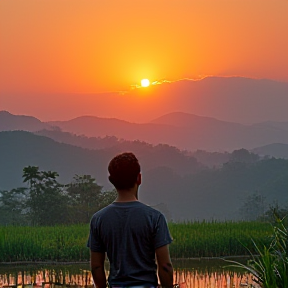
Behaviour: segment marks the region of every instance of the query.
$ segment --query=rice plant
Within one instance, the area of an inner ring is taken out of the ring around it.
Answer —
[[[254,254],[258,253],[250,239],[252,238],[267,244],[270,242],[273,231],[270,224],[257,222],[215,222],[201,222],[193,221],[195,222],[175,223],[169,223],[170,232],[174,240],[170,246],[170,251],[172,259],[203,257],[219,257],[245,255],[250,255],[244,246],[248,247]],[[32,227],[26,226],[0,226],[0,262],[31,261],[89,261],[89,250],[86,246],[89,230],[89,225],[78,224],[78,225],[45,227],[39,226]]]
[[[174,240],[170,247],[171,256],[175,258],[213,257],[219,257],[245,255],[249,255],[249,253],[244,246],[248,247],[254,252],[256,252],[250,240],[252,237],[267,244],[272,234],[272,230],[270,225],[266,223],[256,222],[231,222],[233,221],[219,222],[215,221],[211,222],[196,222],[174,223],[170,223],[169,226],[171,234]]]
[[[276,219],[276,223],[273,228],[273,236],[268,246],[264,244],[260,245],[253,240],[252,241],[258,255],[254,256],[250,250],[250,254],[252,259],[248,261],[247,265],[242,264],[235,261],[229,261],[235,264],[234,266],[243,268],[253,275],[255,279],[254,281],[264,288],[288,288],[288,232],[283,222],[283,219],[278,218],[275,214]]]

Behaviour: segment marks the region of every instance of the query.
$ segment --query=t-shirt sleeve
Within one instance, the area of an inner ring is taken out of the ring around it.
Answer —
[[[92,218],[91,222],[90,223],[90,230],[87,245],[87,247],[89,247],[91,251],[96,252],[106,252],[106,248],[101,238],[100,234],[100,230],[98,226],[98,222],[97,219]]]
[[[155,234],[154,241],[154,248],[156,249],[162,246],[170,244],[172,242],[172,238],[170,234],[166,220],[163,214],[160,214],[157,221]]]

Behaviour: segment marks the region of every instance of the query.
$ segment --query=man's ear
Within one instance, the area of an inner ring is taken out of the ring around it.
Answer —
[[[137,177],[137,184],[138,186],[141,185],[142,181],[142,176],[140,172]]]
[[[109,174],[109,177],[108,178],[110,182],[114,185],[113,183],[113,179]]]

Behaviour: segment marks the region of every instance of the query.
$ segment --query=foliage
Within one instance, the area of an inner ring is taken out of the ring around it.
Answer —
[[[288,226],[288,208],[287,204],[285,208],[285,206],[281,206],[277,203],[272,204],[274,205],[270,205],[268,210],[266,211],[265,212],[263,216],[258,219],[261,221],[265,221],[271,223],[273,223],[277,225],[279,217],[281,219],[283,220],[281,220],[284,225]],[[275,211],[277,211],[277,217],[275,217]]]
[[[195,221],[194,222],[174,223],[169,223],[170,232],[174,240],[169,248],[174,258],[212,257],[221,257],[237,255],[248,255],[247,250],[243,247],[243,243],[248,246],[252,250],[254,250],[252,246],[248,243],[252,237],[267,244],[272,233],[270,224],[252,221],[246,221],[234,222],[230,221],[220,222],[214,221],[210,222],[204,221],[201,222]]]
[[[88,236],[89,226],[87,225],[76,225],[64,226],[60,225],[54,226],[36,226],[32,227],[26,226],[0,226],[0,262],[23,261],[87,261],[89,258],[89,251],[86,247],[87,238]]]
[[[277,221],[273,228],[273,236],[269,245],[261,244],[256,244],[255,240],[252,240],[256,251],[258,256],[254,256],[252,250],[250,252],[252,259],[248,261],[247,265],[235,262],[236,266],[246,269],[248,272],[252,273],[255,278],[255,282],[259,284],[262,288],[288,288],[288,233],[287,229],[284,224],[282,219],[278,217],[277,213],[274,213]]]
[[[259,155],[252,153],[247,150],[242,148],[243,149],[235,150],[233,151],[230,156],[230,161],[235,162],[251,163],[255,163],[255,162],[259,161],[260,158]]]
[[[28,213],[27,213],[32,225],[52,225],[59,224],[66,221],[65,220],[66,213],[65,208],[65,204],[68,198],[63,194],[62,185],[55,178],[59,176],[57,172],[49,171],[39,171],[39,167],[33,166],[28,166],[23,169],[23,174],[24,182],[29,182],[29,194],[28,198],[26,202],[28,210]]]
[[[219,257],[249,254],[245,248],[241,243],[244,243],[254,254],[256,252],[250,240],[252,236],[256,240],[268,244],[272,233],[271,227],[268,223],[254,222],[217,222],[197,222],[175,223],[168,223],[171,235],[174,240],[170,246],[171,257],[174,259],[178,258],[209,257]],[[52,227],[34,226],[36,227],[22,226],[0,226],[0,262],[7,261],[89,261],[89,250],[86,246],[89,230],[89,224],[79,224],[77,225],[57,225]]]
[[[267,209],[267,206],[265,201],[265,197],[259,193],[256,192],[251,195],[248,195],[241,207],[239,209],[240,214],[242,218],[243,219],[249,221],[257,220],[258,219],[263,218],[264,215]]]
[[[229,158],[232,153],[211,153],[189,154],[164,146],[155,146],[136,141],[130,144],[115,140],[107,142],[108,147],[103,150],[90,150],[104,147],[106,145],[90,138],[85,140],[83,136],[75,136],[74,140],[65,139],[65,135],[53,137],[63,143],[56,142],[46,137],[22,131],[1,132],[1,144],[0,190],[7,190],[23,186],[21,179],[21,170],[32,161],[41,167],[47,164],[55,169],[60,174],[63,184],[69,183],[75,174],[81,175],[86,174],[97,175],[96,180],[99,185],[110,185],[107,178],[106,167],[109,160],[118,153],[124,150],[134,152],[139,158],[142,168],[144,181],[141,187],[139,196],[143,202],[153,205],[165,202],[166,206],[173,214],[173,220],[200,219],[227,219],[240,220],[239,209],[246,196],[252,194],[256,191],[264,197],[268,205],[277,200],[280,204],[287,200],[288,178],[288,159],[262,158],[255,162],[246,159],[249,155],[244,151],[243,158],[237,156],[235,151],[233,159]],[[203,167],[200,163],[196,163],[191,156],[200,155],[199,161],[204,161],[211,169]],[[64,144],[64,142],[85,147],[86,149]],[[171,173],[166,175],[167,168],[171,169]],[[164,166],[166,170],[161,170]]]
[[[109,192],[103,193],[102,190],[103,187],[98,185],[95,178],[91,177],[91,175],[75,175],[72,182],[66,185],[66,189],[68,198],[68,205],[69,223],[88,223],[94,213],[112,202],[116,197],[116,192]]]
[[[13,189],[9,191],[1,191],[0,196],[0,214],[1,216],[0,220],[0,224],[5,225],[4,224],[8,225],[27,224],[28,224],[28,220],[25,214],[25,210],[27,198],[27,189],[23,187],[19,188]]]
[[[97,184],[95,179],[88,175],[75,175],[72,182],[66,185],[62,185],[57,181],[58,173],[53,171],[40,171],[38,166],[28,166],[23,168],[23,182],[28,184],[28,188],[19,188],[8,191],[0,191],[0,225],[18,225],[47,226],[63,224],[67,224],[88,223],[95,212],[111,203],[116,197],[116,191],[102,191],[102,187]]]

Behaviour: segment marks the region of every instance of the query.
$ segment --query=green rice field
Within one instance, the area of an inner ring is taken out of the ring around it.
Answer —
[[[175,259],[186,258],[235,256],[249,255],[248,247],[253,254],[255,252],[251,238],[257,243],[268,243],[272,233],[272,227],[269,223],[253,222],[186,222],[184,223],[169,223],[170,232],[173,238],[173,242],[170,247],[171,258]],[[70,226],[38,227],[18,226],[0,226],[0,262],[35,261],[59,261],[70,262],[89,261],[89,250],[86,246],[89,230],[89,225],[72,225]]]

